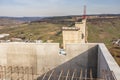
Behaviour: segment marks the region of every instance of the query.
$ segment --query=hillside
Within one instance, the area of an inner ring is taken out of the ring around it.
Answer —
[[[6,27],[19,27],[17,26],[28,22],[37,21],[42,19],[42,17],[0,17],[0,29],[2,29]]]
[[[53,42],[60,42],[61,44],[62,40],[61,35],[62,37],[61,32],[61,27],[64,25],[57,24],[47,23],[41,22],[43,23],[35,23],[23,24],[18,27],[12,28],[7,28],[0,30],[0,33],[6,33],[10,34],[10,36],[3,39],[18,38],[20,38],[24,40],[31,40],[29,41],[38,40],[43,40],[45,42],[48,40],[53,40]]]
[[[120,18],[116,19],[118,18],[114,19],[95,19],[89,20],[87,21],[88,33],[89,31],[88,41],[93,42],[102,42],[109,46],[110,44],[109,45],[110,41],[114,40],[112,39],[116,39],[120,38]]]
[[[114,18],[106,19],[102,18],[104,19],[92,19],[87,21],[88,33],[89,33],[88,36],[88,41],[91,42],[105,43],[105,44],[108,48],[111,53],[114,57],[120,66],[120,48],[112,45],[112,41],[116,39],[120,39],[120,18]]]
[[[61,28],[64,26],[69,26],[74,25],[74,21],[73,19],[69,17],[67,20],[66,18],[62,20],[61,18],[57,20],[56,17],[54,21],[54,18],[44,19],[44,21],[37,21],[29,23],[18,25],[18,27],[14,27],[12,28],[8,27],[4,29],[2,29],[0,30],[0,34],[3,33],[7,33],[11,35],[8,37],[3,38],[5,39],[16,38],[20,38],[24,40],[31,40],[29,41],[38,40],[43,40],[43,42],[46,42],[48,40],[54,40],[51,42],[57,42],[62,43],[62,33]],[[107,46],[111,53],[115,58],[119,65],[120,65],[120,48],[118,47],[113,46],[112,44],[112,40],[117,39],[119,39],[120,37],[120,18],[95,18],[93,19],[89,19],[87,20],[88,36],[88,42],[94,42],[101,43],[105,43],[106,47]]]
[[[21,24],[25,22],[22,21],[13,19],[7,18],[1,18],[0,16],[0,27],[1,29],[5,27],[16,27],[16,26]]]

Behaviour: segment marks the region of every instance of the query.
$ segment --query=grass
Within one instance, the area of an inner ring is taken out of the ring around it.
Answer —
[[[120,66],[120,48],[112,45],[112,40],[115,39],[119,39],[120,37],[120,19],[106,19],[108,20],[104,19],[97,19],[90,21],[89,19],[87,23],[88,31],[89,35],[88,36],[88,41],[90,42],[94,42],[105,43],[105,44],[109,50],[110,52],[118,63]]]
[[[13,37],[14,37],[30,40],[43,40],[45,42],[48,40],[53,40],[53,42],[57,42],[62,43],[62,33],[61,28],[62,26],[66,26],[66,25],[61,23],[57,24],[53,23],[46,23],[44,22],[40,23],[39,22],[35,23],[23,24],[18,27],[11,28],[7,27],[3,29],[0,29],[0,33],[9,33],[10,35],[10,36],[5,38],[5,39],[9,39]],[[116,47],[115,48],[112,44],[112,40],[115,39],[116,39],[120,38],[120,19],[116,19],[118,18],[114,19],[95,19],[89,20],[87,21],[88,33],[88,42],[94,42],[101,43],[105,43],[105,44],[109,50],[110,52],[118,63],[120,66],[120,48]]]
[[[64,26],[59,24],[45,23],[31,23],[27,25],[22,25],[18,27],[14,28],[10,28],[2,29],[1,28],[0,33],[6,33],[10,34],[10,36],[5,38],[5,39],[9,39],[13,37],[18,38],[20,38],[30,40],[43,40],[44,42],[48,40],[54,40],[54,42],[61,42],[62,43],[61,39],[62,41],[61,33],[61,27]]]

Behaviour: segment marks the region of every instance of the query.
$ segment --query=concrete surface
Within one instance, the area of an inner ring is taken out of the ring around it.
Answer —
[[[82,22],[75,22],[75,27],[63,27],[62,30],[63,40],[63,44],[64,50],[66,48],[65,44],[74,43],[85,43],[87,38],[86,29],[86,19],[83,19]]]
[[[11,66],[21,66],[25,67],[27,66],[32,67],[34,68],[34,72],[38,71],[36,72],[38,73],[42,71],[40,70],[43,70],[44,67],[46,70],[47,66],[52,68],[53,66],[54,68],[57,63],[56,60],[57,59],[59,58],[57,57],[59,52],[59,43],[30,43],[16,42],[12,42],[10,43],[0,43],[0,65]]]
[[[102,77],[103,74],[99,72],[101,72],[103,70],[112,71],[116,78],[116,80],[120,80],[120,68],[118,64],[116,62],[112,56],[109,52],[104,44],[97,44],[99,45],[98,50],[98,77]]]
[[[31,43],[15,42],[12,42],[8,43],[0,43],[0,65],[13,66],[30,66],[28,67],[32,66],[34,70],[34,73],[36,73],[40,75],[44,74],[46,72],[54,69],[56,72],[56,74],[60,72],[62,70],[66,71],[64,72],[66,73],[68,69],[72,71],[71,72],[76,69],[76,70],[80,71],[80,69],[84,69],[82,70],[88,69],[86,70],[92,69],[93,71],[93,76],[96,77],[102,77],[100,72],[104,69],[104,70],[113,71],[117,79],[118,80],[120,79],[120,68],[115,61],[107,49],[104,44],[90,43],[81,44],[76,43],[72,44],[66,44],[66,48],[65,50],[67,54],[65,55],[63,55],[59,54],[59,43]]]

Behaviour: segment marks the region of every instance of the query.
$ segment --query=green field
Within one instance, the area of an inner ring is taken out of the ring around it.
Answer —
[[[112,44],[112,40],[117,39],[119,39],[120,37],[120,19],[94,19],[92,20],[88,20],[87,24],[88,30],[88,42],[92,42],[105,43],[105,44],[111,53],[114,57],[115,59],[118,63],[120,66],[120,47],[114,46]]]
[[[3,39],[18,38],[20,38],[24,40],[31,40],[29,41],[38,40],[43,40],[43,42],[46,42],[48,40],[53,40],[53,42],[58,42],[62,43],[62,39],[61,35],[62,37],[61,32],[61,27],[64,25],[59,24],[45,23],[31,23],[27,24],[23,24],[18,27],[12,28],[8,28],[2,29],[1,28],[0,33],[6,33],[10,34],[10,36]]]
[[[3,38],[6,39],[6,40],[12,38],[20,38],[24,40],[31,40],[29,41],[38,40],[43,40],[43,42],[46,42],[48,40],[53,40],[53,42],[57,42],[62,43],[62,33],[61,28],[64,26],[66,26],[72,23],[67,22],[67,24],[63,24],[60,22],[59,24],[59,20],[57,23],[51,23],[55,21],[53,21],[51,22],[36,22],[24,24],[22,24],[17,27],[11,28],[7,27],[7,28],[0,29],[0,34],[3,33],[7,33],[11,35],[8,37]],[[118,47],[113,46],[112,44],[112,40],[115,39],[119,39],[120,37],[120,19],[118,18],[113,19],[109,18],[111,19],[89,19],[87,20],[88,36],[88,42],[105,43],[105,44],[120,66],[120,48]]]

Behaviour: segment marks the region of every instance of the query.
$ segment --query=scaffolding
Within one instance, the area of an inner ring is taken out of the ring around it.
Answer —
[[[0,66],[0,80],[116,80],[113,72],[111,70],[111,72],[104,70],[102,72],[103,76],[100,78],[94,78],[93,76],[93,72],[91,68],[90,70],[84,69],[86,70],[80,69],[79,71],[75,69],[73,70],[69,70],[69,69],[66,71],[62,70],[58,71],[54,70],[54,69],[47,72],[42,75],[41,75],[34,73],[34,71],[33,67],[29,67],[15,66]],[[112,77],[111,75],[112,73]]]

